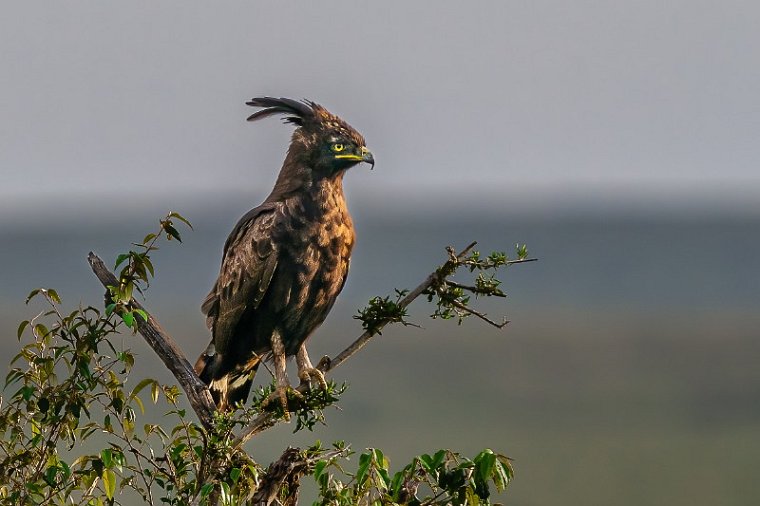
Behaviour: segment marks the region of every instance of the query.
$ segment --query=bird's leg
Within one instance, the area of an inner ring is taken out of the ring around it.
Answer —
[[[287,377],[285,348],[279,333],[275,331],[271,338],[272,350],[276,384],[275,389],[264,402],[263,406],[267,405],[274,400],[279,400],[284,410],[284,415],[287,420],[290,418],[287,399],[287,394],[289,390],[295,393],[299,393],[291,388]]]
[[[319,369],[313,367],[311,362],[304,342],[300,346],[297,352],[296,359],[298,370],[298,375],[301,381],[301,384],[310,384],[312,380],[316,380],[325,391],[328,387],[323,374]]]

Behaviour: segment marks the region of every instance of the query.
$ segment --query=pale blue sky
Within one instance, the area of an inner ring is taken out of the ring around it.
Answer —
[[[289,128],[275,121],[247,125],[245,100],[260,94],[314,99],[339,114],[363,132],[379,163],[370,176],[349,175],[355,196],[421,197],[457,195],[467,200],[482,190],[488,197],[538,195],[552,200],[568,193],[580,200],[614,201],[619,198],[694,199],[753,202],[760,193],[760,3],[748,1],[698,1],[531,1],[487,2],[152,2],[3,2],[0,23],[0,210],[7,213],[27,206],[30,196],[65,193],[72,206],[97,193],[109,195],[146,188],[152,196],[187,195],[202,191],[207,198],[249,192],[258,200],[270,189],[288,141]]]

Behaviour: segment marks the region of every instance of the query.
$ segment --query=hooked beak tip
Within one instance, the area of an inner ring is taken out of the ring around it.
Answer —
[[[365,148],[362,148],[362,161],[371,165],[371,170],[374,169],[375,161],[373,155],[370,151]]]

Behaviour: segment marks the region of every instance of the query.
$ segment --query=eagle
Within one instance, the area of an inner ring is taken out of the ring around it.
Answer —
[[[362,162],[374,165],[373,154],[367,149],[364,137],[342,119],[312,101],[282,98],[260,97],[245,103],[260,109],[246,119],[254,121],[276,115],[284,115],[285,122],[296,126],[280,172],[272,191],[262,204],[246,213],[233,228],[224,246],[219,276],[201,307],[213,339],[195,363],[195,371],[208,386],[219,410],[229,410],[246,401],[256,372],[262,361],[272,361],[276,385],[271,399],[279,399],[287,415],[286,393],[290,387],[286,370],[286,358],[295,355],[301,383],[326,385],[322,373],[311,364],[306,346],[309,337],[327,317],[346,281],[355,235],[353,224],[347,208],[342,182],[346,170]]]

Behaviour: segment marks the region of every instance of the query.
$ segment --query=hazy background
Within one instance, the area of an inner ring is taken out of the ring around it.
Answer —
[[[502,333],[470,320],[462,328],[423,320],[428,309],[419,302],[412,312],[425,329],[390,329],[334,376],[352,383],[340,411],[328,412],[329,427],[292,438],[289,427],[277,428],[251,447],[264,463],[287,445],[345,438],[358,448],[381,446],[398,466],[416,454],[448,446],[471,455],[488,445],[515,458],[518,477],[505,499],[515,505],[592,504],[754,504],[760,492],[754,472],[760,462],[760,268],[760,178],[756,169],[760,154],[760,6],[752,2],[301,2],[161,2],[35,4],[5,1],[0,18],[0,350],[8,359],[15,351],[17,322],[37,312],[22,303],[31,287],[55,286],[68,306],[99,303],[103,293],[84,261],[91,248],[110,262],[170,208],[184,213],[196,227],[182,246],[170,245],[156,255],[158,275],[146,302],[193,359],[209,339],[198,306],[216,276],[223,242],[236,219],[267,196],[289,140],[290,128],[275,121],[247,125],[245,100],[260,94],[314,99],[345,118],[365,135],[378,163],[373,173],[359,166],[345,180],[359,238],[345,292],[310,347],[314,357],[338,352],[360,332],[351,315],[371,296],[414,285],[443,257],[442,246],[480,240],[484,251],[526,242],[540,262],[512,268],[507,275],[508,301],[487,308],[492,315],[504,313],[514,322]],[[138,339],[142,370],[153,374],[162,367]]]

